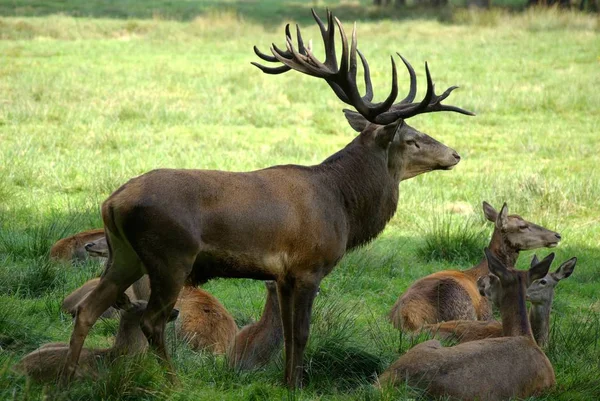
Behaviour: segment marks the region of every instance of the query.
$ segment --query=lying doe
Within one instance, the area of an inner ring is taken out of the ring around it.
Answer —
[[[90,256],[97,256],[86,252],[85,246],[89,243],[105,237],[104,229],[94,229],[75,234],[75,235],[57,241],[52,247],[50,251],[50,257],[55,260],[72,261],[84,261]]]
[[[140,322],[147,305],[146,301],[139,300],[130,302],[127,297],[121,297],[119,301],[124,303],[114,306],[122,310],[118,331],[113,346],[105,349],[83,349],[79,363],[76,378],[97,376],[98,362],[108,363],[121,355],[130,355],[142,353],[148,348],[148,342],[140,327]],[[69,349],[69,345],[65,343],[51,343],[43,346],[25,356],[15,367],[16,371],[27,375],[37,381],[50,381],[58,378]],[[177,309],[173,309],[170,313],[169,321],[176,319],[178,314]]]
[[[410,90],[406,98],[394,104],[398,94],[397,75],[393,59],[391,92],[384,102],[374,103],[369,67],[365,58],[358,50],[355,29],[350,44],[340,22],[328,12],[327,25],[313,12],[325,45],[326,61],[320,62],[304,43],[298,28],[296,48],[288,27],[285,35],[287,51],[272,45],[272,57],[254,49],[260,59],[284,64],[274,68],[259,66],[264,73],[277,74],[292,70],[323,79],[341,101],[355,108],[357,112],[346,110],[345,114],[352,128],[361,133],[345,147],[316,166],[281,165],[250,172],[232,172],[207,170],[159,169],[132,179],[114,192],[102,205],[103,220],[111,255],[99,284],[79,306],[62,381],[68,381],[75,371],[81,350],[90,329],[99,317],[128,287],[145,274],[149,275],[151,291],[147,312],[142,319],[142,330],[173,378],[174,372],[165,344],[164,324],[184,284],[201,284],[215,277],[234,277],[277,281],[285,344],[285,381],[291,388],[300,385],[303,369],[303,356],[308,338],[313,301],[321,280],[331,272],[347,251],[368,243],[380,234],[397,209],[400,181],[434,170],[450,170],[461,159],[454,150],[409,126],[405,120],[420,114],[445,111],[473,114],[459,108],[442,104],[456,86],[437,96],[429,70],[426,64],[427,87],[424,99],[416,104],[416,75],[408,62],[402,59],[410,74]],[[361,97],[357,83],[357,61],[359,56],[363,65],[366,93]],[[335,29],[337,25],[342,39],[342,54],[339,67],[335,49]]]
[[[574,270],[578,258],[572,258],[565,262],[553,273],[548,273],[544,278],[534,281],[527,289],[526,298],[531,304],[529,311],[529,319],[534,338],[540,347],[544,347],[548,345],[550,314],[555,288],[559,281],[570,276]],[[437,337],[445,339],[455,339],[461,343],[481,339],[498,337],[502,336],[502,324],[495,320],[483,321],[455,320],[431,325],[425,325],[425,329]],[[478,283],[479,290],[482,296],[486,296],[497,308],[499,304],[500,285],[499,280],[496,276],[491,274],[479,278]],[[535,255],[531,263],[532,267],[539,262]]]
[[[261,317],[258,322],[243,327],[237,334],[227,353],[229,365],[243,370],[257,368],[266,364],[276,352],[278,352],[283,340],[283,331],[277,295],[277,288],[275,283],[268,280],[265,284],[267,288],[267,297],[264,309]]]
[[[416,281],[399,298],[389,313],[389,317],[395,327],[407,331],[417,331],[427,324],[434,324],[442,321],[459,320],[488,320],[492,318],[491,308],[486,298],[481,296],[477,288],[477,279],[489,273],[487,260],[484,258],[479,264],[470,269],[462,271],[448,270],[437,272]],[[484,200],[483,205],[484,216],[491,222],[495,222],[495,226],[489,246],[491,252],[508,266],[515,266],[520,251],[546,247],[555,247],[561,239],[560,234],[525,220],[517,215],[509,215],[506,202],[499,213]]]
[[[237,326],[233,318],[224,306],[211,294],[201,289],[188,286],[184,286],[179,295],[175,308],[179,310],[179,318],[176,324],[176,329],[179,336],[188,342],[189,346],[195,350],[206,350],[216,354],[222,354],[227,352],[229,364],[240,369],[252,369],[266,364],[274,353],[278,351],[283,339],[280,313],[275,282],[265,282],[267,290],[267,300],[261,319],[257,322],[248,325],[238,332]],[[89,281],[66,297],[62,305],[62,310],[74,315],[78,304],[89,295],[92,289],[96,287],[100,279],[96,278]],[[144,276],[125,291],[127,296],[133,300],[143,299],[149,280]],[[116,311],[111,307],[101,316],[106,318],[115,317]]]
[[[94,288],[98,285],[100,278],[96,278],[89,280],[80,287],[69,294],[62,302],[61,309],[65,312],[75,316],[77,308],[80,302],[86,298]],[[117,312],[114,307],[109,307],[101,316],[104,318],[108,318],[115,317]],[[132,287],[130,287],[124,292],[130,300],[135,300],[140,299],[135,294]]]
[[[550,362],[534,340],[528,318],[525,301],[526,289],[532,282],[545,276],[554,258],[553,253],[526,271],[520,271],[507,267],[486,248],[485,251],[490,271],[499,278],[500,286],[499,300],[502,319],[503,337],[480,340],[457,345],[453,347],[443,347],[438,340],[427,341],[414,347],[392,364],[379,378],[379,385],[393,385],[406,382],[410,386],[422,389],[432,396],[447,396],[464,400],[502,400],[514,397],[524,398],[538,394],[554,385],[555,379],[554,371]]]

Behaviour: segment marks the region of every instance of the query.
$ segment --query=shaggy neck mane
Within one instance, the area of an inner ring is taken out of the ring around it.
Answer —
[[[320,178],[328,188],[337,190],[341,203],[346,215],[349,233],[346,249],[348,250],[366,244],[378,235],[393,216],[397,208],[398,196],[399,174],[392,175],[388,167],[388,159],[387,152],[379,150],[370,149],[360,143],[359,137],[316,167],[320,172]]]

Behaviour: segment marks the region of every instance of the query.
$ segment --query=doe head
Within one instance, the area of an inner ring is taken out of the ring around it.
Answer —
[[[487,290],[494,294],[492,300],[496,302],[498,307],[509,302],[509,298],[514,298],[516,293],[522,286],[529,287],[533,281],[543,278],[547,274],[556,254],[552,253],[542,260],[532,264],[529,270],[523,271],[508,267],[492,254],[489,248],[485,248],[485,254],[487,259],[490,272],[499,279],[497,280],[490,280],[491,287]]]
[[[533,304],[550,304],[552,301],[556,285],[562,280],[570,276],[573,272],[577,262],[577,258],[573,257],[560,265],[556,271],[547,274],[542,278],[533,281],[527,290],[526,296],[528,301],[529,301]],[[532,266],[538,262],[537,256],[534,255],[532,262]]]
[[[504,241],[512,248],[518,251],[525,250],[530,250],[545,247],[551,248],[556,246],[561,239],[561,234],[524,219],[520,216],[515,214],[511,215],[508,214],[508,208],[505,202],[499,213],[488,203],[483,201],[483,209],[486,219],[494,223],[496,227],[500,232]]]

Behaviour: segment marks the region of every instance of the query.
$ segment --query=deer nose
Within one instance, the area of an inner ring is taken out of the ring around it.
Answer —
[[[561,235],[559,233],[555,233],[555,237],[560,240],[561,239]]]
[[[461,160],[460,154],[459,156],[457,152],[455,152],[451,155],[457,160],[457,162]]]

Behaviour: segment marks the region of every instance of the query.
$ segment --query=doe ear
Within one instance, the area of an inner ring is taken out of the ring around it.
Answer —
[[[350,126],[357,132],[361,132],[365,129],[368,124],[368,120],[360,114],[354,111],[347,109],[343,109],[346,118]]]
[[[552,275],[557,281],[559,281],[568,277],[573,273],[575,267],[577,262],[577,258],[573,257],[562,264],[560,266]]]
[[[488,248],[483,249],[488,262],[488,267],[491,273],[498,277],[502,281],[508,281],[509,277],[508,274],[508,270],[506,266],[497,258],[493,254]]]
[[[502,207],[500,212],[497,217],[496,222],[496,227],[502,230],[504,230],[508,225],[508,208],[506,202],[505,202]]]
[[[132,305],[132,304],[129,297],[124,293],[122,293],[114,304],[113,307],[120,310],[126,311],[130,309]]]
[[[535,253],[530,264],[530,268],[538,264],[539,262],[539,260],[536,254]]]
[[[483,211],[485,216],[487,220],[492,222],[495,223],[497,219],[498,213],[490,204],[485,201],[483,201]]]
[[[528,271],[528,281],[529,281],[528,285],[535,280],[543,278],[547,274],[552,263],[555,257],[555,253],[552,253],[547,256],[541,261],[534,265],[532,264],[531,268]]]

